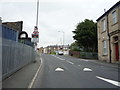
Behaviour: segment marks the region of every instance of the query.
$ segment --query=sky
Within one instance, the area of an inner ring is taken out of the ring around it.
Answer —
[[[96,21],[96,19],[100,17],[103,13],[104,15],[104,9],[108,10],[111,7],[120,0],[39,0],[40,4],[39,9],[39,19],[38,21],[39,39],[38,47],[45,47],[51,45],[59,45],[63,44],[63,33],[61,32],[64,32],[64,44],[66,45],[70,44],[69,45],[75,41],[73,38],[74,34],[71,32],[74,31],[78,23],[84,21],[85,19],[89,19],[94,21],[95,23]],[[10,22],[19,21],[23,21],[23,31],[26,31],[28,34],[30,38],[34,29],[34,27],[36,24],[36,4],[37,0],[0,0],[0,17],[2,17],[3,22]]]

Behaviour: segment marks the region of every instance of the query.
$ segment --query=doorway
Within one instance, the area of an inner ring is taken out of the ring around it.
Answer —
[[[115,53],[116,59],[118,62],[119,58],[119,47],[118,43],[119,42],[115,43]]]

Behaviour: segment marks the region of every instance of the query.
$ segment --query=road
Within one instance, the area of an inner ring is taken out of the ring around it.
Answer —
[[[68,56],[51,55],[43,54],[41,56],[42,60],[42,64],[37,76],[32,87],[33,88],[118,88],[120,85],[118,78],[118,72],[120,73],[117,67],[113,67],[105,64],[103,63],[99,63],[94,60],[85,60]]]

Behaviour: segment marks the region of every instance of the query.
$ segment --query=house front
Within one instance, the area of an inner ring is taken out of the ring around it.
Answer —
[[[97,19],[97,23],[98,37],[98,56],[99,60],[106,61],[112,63],[116,62],[120,62],[120,1],[118,2],[107,11],[100,17]]]

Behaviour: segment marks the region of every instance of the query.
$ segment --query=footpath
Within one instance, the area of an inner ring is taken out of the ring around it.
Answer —
[[[33,62],[25,66],[21,69],[12,75],[8,78],[7,77],[4,81],[3,79],[2,85],[2,88],[28,88],[28,87],[30,84],[33,78],[37,71],[40,66],[41,60],[40,62],[40,57],[37,57],[36,62]]]

